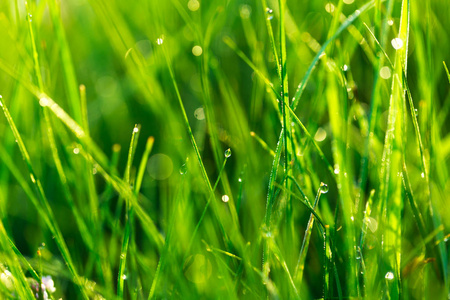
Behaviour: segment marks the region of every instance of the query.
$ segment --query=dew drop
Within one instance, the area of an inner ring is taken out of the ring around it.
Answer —
[[[392,47],[396,50],[398,50],[402,48],[403,46],[403,40],[400,38],[395,38],[391,40]]]
[[[385,276],[386,279],[389,280],[393,280],[394,279],[394,275],[393,272],[387,272]]]
[[[78,154],[80,153],[80,149],[76,147],[76,148],[73,149],[73,153],[77,155]]]
[[[349,68],[348,67],[345,63],[342,67],[342,69],[344,72],[348,71]]]
[[[140,130],[139,129],[136,125],[136,127],[134,127],[133,132],[136,133]]]
[[[268,7],[266,9],[267,20],[272,20],[273,18],[273,10]]]
[[[391,19],[390,18],[387,22],[389,26],[392,26],[394,23],[395,22]]]
[[[226,158],[229,158],[230,157],[232,153],[230,148],[228,148],[225,152],[224,154]]]
[[[164,35],[162,35],[156,40],[158,41],[156,41],[158,45],[162,45],[164,41]]]
[[[127,275],[123,274],[122,277],[123,280],[126,280],[127,279]]]
[[[221,198],[224,203],[227,203],[229,200],[229,196],[227,195],[223,195],[222,198]]]
[[[421,175],[422,178],[426,177],[425,176],[424,172],[422,172]]]
[[[179,170],[179,172],[182,176],[183,175],[187,173],[187,168],[186,164],[185,164],[181,165],[181,166]]]
[[[328,185],[322,182],[321,181],[320,188],[320,192],[323,194],[327,193],[329,190],[329,189]]]
[[[321,142],[325,140],[327,136],[327,133],[323,128],[319,127],[316,132],[314,136],[314,140],[318,141],[316,142]]]

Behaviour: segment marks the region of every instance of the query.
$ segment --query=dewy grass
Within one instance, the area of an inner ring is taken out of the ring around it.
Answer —
[[[188,0],[154,1],[56,0],[30,1],[0,0],[0,103],[5,118],[0,118],[0,299],[158,299],[162,298],[205,299],[382,299],[447,299],[450,291],[448,270],[450,145],[450,75],[447,67],[450,50],[448,1],[372,0],[314,1],[272,0],[250,1]],[[146,142],[137,142],[139,134]]]

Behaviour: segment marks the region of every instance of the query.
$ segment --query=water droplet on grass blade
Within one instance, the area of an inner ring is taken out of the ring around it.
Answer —
[[[164,41],[164,35],[162,35],[156,40],[158,41],[156,41],[158,45],[162,45]]]
[[[265,17],[269,20],[272,20],[273,18],[273,10],[268,7],[266,9],[266,16],[268,17]]]
[[[329,189],[328,185],[322,182],[321,181],[320,188],[320,192],[323,194],[327,193],[329,190]]]
[[[180,174],[183,175],[187,173],[187,168],[186,164],[185,164],[181,165],[181,166],[179,170]]]
[[[225,152],[224,154],[226,158],[229,158],[230,157],[232,153],[230,148],[228,148]]]
[[[403,40],[400,38],[393,38],[391,42],[392,46],[395,50],[399,50],[400,49],[403,47]]]
[[[76,147],[76,148],[73,149],[73,153],[76,155],[80,153],[80,149]]]
[[[225,203],[227,203],[229,200],[229,196],[227,195],[223,195],[222,197],[222,201]]]
[[[389,280],[393,280],[394,278],[394,273],[392,272],[387,272],[385,276],[386,279]]]
[[[314,136],[314,139],[319,142],[321,142],[325,140],[327,136],[327,133],[323,128],[319,127],[316,132]]]

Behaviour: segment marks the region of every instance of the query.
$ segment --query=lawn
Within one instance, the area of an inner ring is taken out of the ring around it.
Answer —
[[[450,299],[449,253],[450,221],[450,73],[450,2],[446,0],[333,0],[329,1],[259,0],[133,0],[1,0],[0,5],[0,237],[0,299]]]

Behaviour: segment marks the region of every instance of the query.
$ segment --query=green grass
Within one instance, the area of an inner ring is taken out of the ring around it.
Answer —
[[[0,115],[0,299],[157,299],[166,298],[199,299],[279,299],[447,299],[450,294],[449,262],[450,80],[448,68],[450,61],[450,3],[444,0],[302,1],[280,0],[243,1],[179,1],[53,0],[31,1],[4,0],[0,4],[0,103],[4,117]]]

